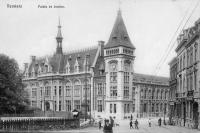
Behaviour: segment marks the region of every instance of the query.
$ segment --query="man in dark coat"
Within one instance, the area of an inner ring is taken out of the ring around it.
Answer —
[[[135,123],[135,129],[139,129],[138,126],[139,123],[138,122],[136,118]]]
[[[133,124],[132,119],[129,124],[130,124],[130,129],[133,128]]]
[[[110,123],[109,125],[109,120],[105,120],[105,124],[103,130],[104,133],[113,133],[112,127]]]

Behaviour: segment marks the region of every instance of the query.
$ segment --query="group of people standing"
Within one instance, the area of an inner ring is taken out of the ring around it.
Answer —
[[[113,133],[114,120],[111,116],[109,121],[109,119],[105,119],[104,121],[103,132],[106,133]],[[102,124],[100,120],[99,122],[99,129],[103,128],[102,127],[102,125],[100,124]]]
[[[133,124],[135,125],[135,129],[139,129],[138,124],[139,126],[139,123],[137,119],[135,121],[131,120],[130,121],[130,129],[134,129]]]

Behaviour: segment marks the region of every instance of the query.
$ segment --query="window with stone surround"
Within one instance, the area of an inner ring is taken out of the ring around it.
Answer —
[[[112,112],[117,113],[117,108],[115,103],[114,106],[114,111]]]
[[[66,100],[66,111],[71,111],[71,100]]]
[[[79,81],[75,81],[74,86],[74,96],[80,96],[80,94],[81,86]]]
[[[66,84],[66,96],[69,97],[73,94],[71,94],[72,87],[70,82],[68,81]]]
[[[74,100],[74,107],[75,109],[80,110],[80,100]]]
[[[103,83],[98,83],[97,86],[97,95],[103,95]]]
[[[110,113],[112,113],[112,104],[110,104]]]
[[[111,86],[110,89],[110,96],[113,97],[117,97],[117,86]]]
[[[36,97],[37,95],[37,88],[32,88],[32,97]]]
[[[51,96],[51,88],[52,87],[49,86],[45,87],[45,96]]]
[[[124,86],[124,98],[129,98],[129,86]]]
[[[32,108],[33,107],[37,107],[37,102],[35,101],[31,101]]]
[[[98,112],[102,112],[103,110],[103,104],[102,100],[97,100],[97,108]]]

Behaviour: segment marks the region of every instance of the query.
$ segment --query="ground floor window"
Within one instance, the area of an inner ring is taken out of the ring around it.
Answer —
[[[66,111],[71,111],[71,100],[66,100]]]
[[[61,101],[59,101],[59,111],[61,111]]]
[[[97,106],[98,110],[97,108],[98,112],[102,112],[103,103],[102,100],[98,100],[97,102],[98,108]]]
[[[74,107],[75,109],[80,110],[80,100],[74,100]]]

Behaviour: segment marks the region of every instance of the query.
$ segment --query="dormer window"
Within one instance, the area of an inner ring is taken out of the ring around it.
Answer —
[[[124,36],[124,40],[128,41],[128,36]]]
[[[114,40],[116,40],[118,38],[115,36],[111,38]]]
[[[80,68],[80,66],[77,59],[76,60],[74,68],[74,72],[79,72]]]
[[[66,73],[70,73],[70,67],[69,62],[67,62],[66,67]]]
[[[47,74],[48,70],[48,65],[45,65],[44,68],[46,70],[44,70]]]
[[[71,61],[72,58],[71,55],[70,55],[68,60]]]

